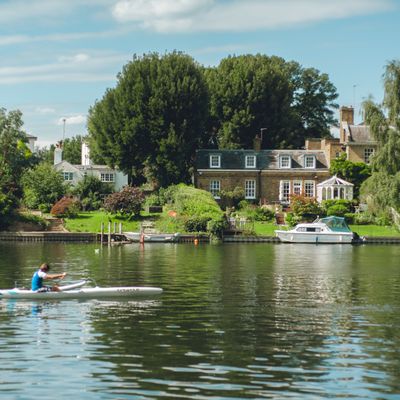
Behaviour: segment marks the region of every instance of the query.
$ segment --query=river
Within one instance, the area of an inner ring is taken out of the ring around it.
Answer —
[[[11,288],[17,280],[19,285],[29,285],[31,275],[41,262],[48,261],[54,273],[67,271],[70,281],[89,276],[100,286],[142,285],[163,287],[163,295],[142,301],[126,300],[119,301],[79,300],[41,302],[0,300],[0,397],[6,399],[78,398],[83,399],[265,399],[319,399],[334,398],[365,399],[400,399],[400,246],[374,245],[229,244],[214,245],[204,244],[136,244],[102,248],[96,244],[4,243],[0,244],[0,288]]]

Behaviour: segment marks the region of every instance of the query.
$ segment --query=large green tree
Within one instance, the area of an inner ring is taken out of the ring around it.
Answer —
[[[67,161],[72,164],[81,164],[81,151],[83,138],[79,135],[73,137],[65,139],[62,146],[63,150],[63,160]]]
[[[329,127],[334,121],[334,110],[338,106],[333,102],[337,97],[336,89],[327,76],[312,68],[303,69],[297,62],[287,62],[281,58],[257,54],[253,55],[234,56],[223,59],[217,67],[205,69],[211,97],[211,116],[208,129],[211,142],[216,136],[221,148],[252,148],[254,136],[264,127],[262,148],[282,148],[303,146],[305,137],[313,137],[330,136]]]
[[[369,204],[372,211],[376,214],[380,212],[386,212],[390,208],[400,209],[400,61],[394,60],[387,64],[383,77],[385,90],[383,104],[375,104],[370,98],[363,103],[365,114],[365,118],[370,127],[371,132],[378,145],[377,150],[371,161],[373,172],[372,176],[362,185],[361,190],[363,197]]]
[[[141,57],[135,56],[131,62],[125,65],[118,77],[118,85],[113,89],[108,89],[103,98],[92,107],[89,112],[88,126],[94,159],[98,154],[109,166],[117,166],[123,171],[131,175],[131,182],[137,184],[142,182],[145,177],[163,187],[173,183],[189,180],[193,157],[204,133],[208,110],[208,90],[200,67],[190,56],[177,52],[161,56],[157,54],[148,54]]]

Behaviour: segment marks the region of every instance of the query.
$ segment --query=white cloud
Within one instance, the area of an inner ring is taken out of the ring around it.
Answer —
[[[87,117],[84,115],[74,115],[76,116],[63,117],[58,119],[57,124],[59,126],[64,124],[64,119],[66,125],[77,125],[86,124]]]
[[[214,31],[249,31],[261,29],[278,29],[284,27],[291,27],[301,24],[306,24],[335,19],[386,11],[395,6],[395,2],[391,0],[331,0],[327,1],[315,0],[250,0],[243,1],[239,0],[222,1],[214,0],[176,0],[172,2],[168,0],[118,0],[113,9],[113,17],[120,22],[132,22],[142,28],[154,30],[159,32]]]
[[[119,54],[99,53],[95,54],[77,53],[78,54],[62,55],[58,56],[55,62],[51,62],[46,64],[8,66],[0,67],[0,85],[6,85],[19,83],[36,82],[110,82],[115,81],[115,74],[108,72],[111,69],[119,70],[121,63],[127,62],[127,56]]]
[[[53,114],[55,111],[56,110],[50,107],[36,107],[35,110],[35,112],[42,115]]]

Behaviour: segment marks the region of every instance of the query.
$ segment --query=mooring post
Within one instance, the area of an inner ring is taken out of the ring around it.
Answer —
[[[111,245],[111,222],[109,222],[108,225],[108,245]]]
[[[101,229],[100,240],[101,244],[103,243],[104,233],[104,224],[102,221],[101,225]]]
[[[122,234],[122,224],[120,221],[119,226],[119,234],[123,235]]]

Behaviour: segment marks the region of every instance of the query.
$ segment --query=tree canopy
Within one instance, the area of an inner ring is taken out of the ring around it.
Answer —
[[[264,127],[262,148],[297,148],[304,145],[304,138],[330,136],[329,127],[335,120],[333,114],[337,105],[334,101],[338,95],[328,76],[313,68],[302,68],[297,62],[287,62],[281,58],[257,54],[230,57],[223,59],[217,67],[204,69],[209,87],[211,102],[210,106],[211,116],[208,129],[211,139],[217,137],[220,148],[251,148],[256,134]]]
[[[394,60],[387,64],[383,77],[385,91],[382,105],[374,103],[371,99],[366,100],[363,105],[365,113],[365,118],[370,127],[371,132],[378,145],[377,150],[371,161],[373,172],[372,176],[362,185],[361,190],[364,200],[368,202],[371,209],[375,214],[386,212],[390,208],[400,209],[400,61]]]
[[[102,100],[98,101],[89,111],[88,128],[95,157],[99,153],[108,165],[117,166],[126,173],[130,174],[134,183],[140,183],[146,177],[160,186],[164,186],[182,181],[188,181],[190,177],[190,169],[195,150],[198,146],[204,133],[208,110],[208,96],[207,87],[199,67],[190,56],[174,52],[163,56],[153,53],[141,57],[135,56],[131,62],[124,66],[119,76],[116,88],[107,90]]]
[[[63,150],[63,160],[67,161],[72,164],[81,164],[81,151],[83,138],[79,135],[73,137],[65,139],[62,146]]]

